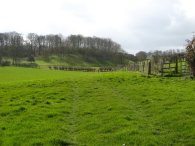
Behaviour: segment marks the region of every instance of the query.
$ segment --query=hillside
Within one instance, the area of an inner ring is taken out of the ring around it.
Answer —
[[[72,66],[90,67],[99,67],[104,66],[102,67],[109,66],[115,66],[120,65],[120,62],[117,63],[110,59],[104,59],[104,60],[92,57],[86,57],[82,55],[78,54],[68,54],[61,57],[56,55],[52,55],[47,57],[37,57],[35,63],[36,63],[41,66],[55,65]],[[131,60],[125,59],[124,60],[125,64],[129,64],[127,63]]]
[[[194,89],[195,83],[193,80],[182,80],[179,78],[168,78],[146,77],[138,73],[121,72],[103,73],[72,72],[56,71],[52,70],[6,67],[0,69],[0,146],[15,145],[23,145],[27,146],[38,145],[56,145],[60,146],[69,145],[92,145],[99,146],[124,145],[122,144],[131,145],[194,145],[195,125],[195,97]]]

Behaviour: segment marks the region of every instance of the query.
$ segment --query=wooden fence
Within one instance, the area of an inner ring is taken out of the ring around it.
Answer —
[[[131,63],[129,66],[129,71],[137,71],[150,75],[150,74],[154,74],[164,76],[170,76],[174,75],[181,76],[186,76],[191,74],[191,72],[188,64],[185,58],[186,57],[176,57],[176,58],[172,60],[165,58],[161,57],[161,58],[155,60],[153,59],[147,59],[147,60],[135,63]]]
[[[56,70],[72,71],[76,71],[89,72],[110,72],[116,70],[116,68],[110,67],[80,67],[70,66],[66,66],[52,65],[54,66],[49,66],[49,69]]]
[[[141,72],[145,74],[151,75],[152,74],[164,76],[175,76],[173,75],[181,76],[185,76],[190,75],[190,71],[188,63],[186,61],[185,57],[181,56],[183,57],[177,57],[174,59],[169,59],[165,57],[160,57],[156,59],[153,58],[144,60],[145,61],[131,63],[128,65],[123,65],[115,67],[79,67],[69,66],[55,65],[49,66],[49,69],[55,70],[74,71],[93,72],[109,72],[121,70],[124,71],[137,71]]]

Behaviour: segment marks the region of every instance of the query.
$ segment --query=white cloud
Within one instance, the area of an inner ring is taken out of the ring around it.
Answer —
[[[108,37],[120,43],[124,49],[131,53],[134,53],[140,50],[150,51],[156,49],[166,49],[181,48],[184,44],[186,39],[191,37],[194,30],[195,22],[195,11],[193,7],[195,4],[195,0],[120,0],[0,0],[1,5],[0,14],[1,21],[0,24],[0,32],[15,31],[25,34],[29,32],[34,32],[39,34],[56,33],[61,33],[65,35],[76,34],[90,35],[91,36]]]
[[[195,1],[193,0],[180,0],[181,4],[181,8],[184,12],[187,18],[190,19],[194,19],[195,17],[195,9],[194,11]]]

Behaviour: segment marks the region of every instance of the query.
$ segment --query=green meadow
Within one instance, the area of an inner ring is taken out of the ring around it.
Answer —
[[[157,146],[161,145],[166,146],[172,145],[183,146],[190,146],[195,145],[195,81],[191,80],[185,80],[178,77],[173,78],[149,77],[139,73],[125,72],[119,72],[101,73],[56,71],[52,70],[9,67],[0,67],[0,146],[95,146],[122,146],[124,143],[127,146]]]

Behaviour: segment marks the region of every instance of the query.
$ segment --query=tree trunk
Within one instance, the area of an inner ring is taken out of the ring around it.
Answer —
[[[191,71],[194,78],[195,76],[195,66],[193,65],[191,65]]]

